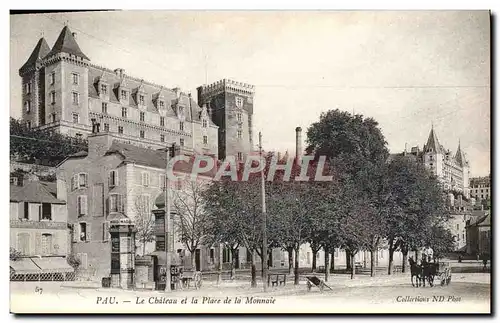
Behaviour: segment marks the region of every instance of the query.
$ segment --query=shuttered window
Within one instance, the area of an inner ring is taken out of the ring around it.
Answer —
[[[78,206],[77,204],[78,210],[78,215],[80,216],[87,215],[88,213],[88,203],[87,196],[85,195],[80,195],[82,196],[78,196]]]

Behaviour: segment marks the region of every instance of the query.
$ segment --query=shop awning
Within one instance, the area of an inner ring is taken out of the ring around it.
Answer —
[[[67,262],[65,258],[53,257],[48,257],[46,258],[32,258],[33,262],[40,268],[42,273],[57,273],[72,272],[75,270]]]
[[[41,271],[39,267],[29,258],[22,258],[14,261],[10,260],[10,266],[14,271],[17,274],[34,274],[41,273]]]

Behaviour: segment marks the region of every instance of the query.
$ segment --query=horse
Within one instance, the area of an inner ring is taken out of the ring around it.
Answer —
[[[416,282],[416,287],[419,287],[420,286],[420,282],[422,278],[422,266],[420,266],[411,256],[408,260],[410,265],[411,279],[412,286],[415,287],[415,284]],[[416,277],[415,282],[414,284],[413,277]]]
[[[423,285],[424,288],[425,286],[426,279],[427,281],[432,288],[434,284],[434,278],[437,274],[439,265],[437,263],[433,263],[425,261],[425,258],[424,260],[421,267],[422,269],[422,273],[421,278]]]

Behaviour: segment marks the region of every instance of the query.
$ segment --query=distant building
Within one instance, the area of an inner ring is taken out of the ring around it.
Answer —
[[[470,193],[471,197],[473,197],[478,201],[487,200],[491,199],[491,179],[490,175],[485,177],[475,177],[470,179]]]
[[[205,154],[216,155],[218,150],[217,127],[210,118],[206,109],[201,107],[187,94],[176,88],[172,89],[126,75],[124,69],[118,68],[113,70],[90,63],[90,58],[83,53],[76,40],[76,34],[71,32],[68,26],[65,26],[51,49],[44,38],[40,39],[27,61],[19,70],[22,81],[22,119],[29,127],[49,129],[76,137],[85,137],[92,132],[93,123],[100,123],[100,130],[113,133],[124,142],[156,149],[175,143],[183,147],[187,151]]]
[[[445,191],[451,191],[462,192],[466,198],[470,198],[469,185],[469,164],[464,152],[462,150],[459,142],[455,155],[449,149],[445,149],[443,145],[441,145],[433,128],[432,127],[427,141],[421,151],[418,146],[412,147],[409,152],[405,150],[404,154],[410,154],[415,156],[418,161],[422,162],[431,173],[436,176],[442,185]]]
[[[27,279],[25,275],[30,275],[34,279],[53,279],[53,275],[60,275],[73,272],[73,268],[67,263],[66,258],[70,251],[68,243],[67,209],[66,204],[53,183],[44,183],[34,179],[28,180],[20,177],[10,185],[10,247],[19,252],[21,258],[15,261],[11,261],[11,274],[17,275],[19,279]],[[37,277],[41,274],[44,278]]]

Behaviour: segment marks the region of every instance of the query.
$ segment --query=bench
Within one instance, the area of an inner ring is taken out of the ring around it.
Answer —
[[[273,273],[268,275],[268,286],[272,284],[273,288],[276,284],[276,286],[286,285],[286,274],[279,274]]]
[[[307,287],[309,292],[312,288],[312,286],[314,286],[318,287],[321,292],[326,288],[327,288],[330,290],[332,290],[332,288],[327,285],[324,281],[316,276],[306,276],[307,282]]]

